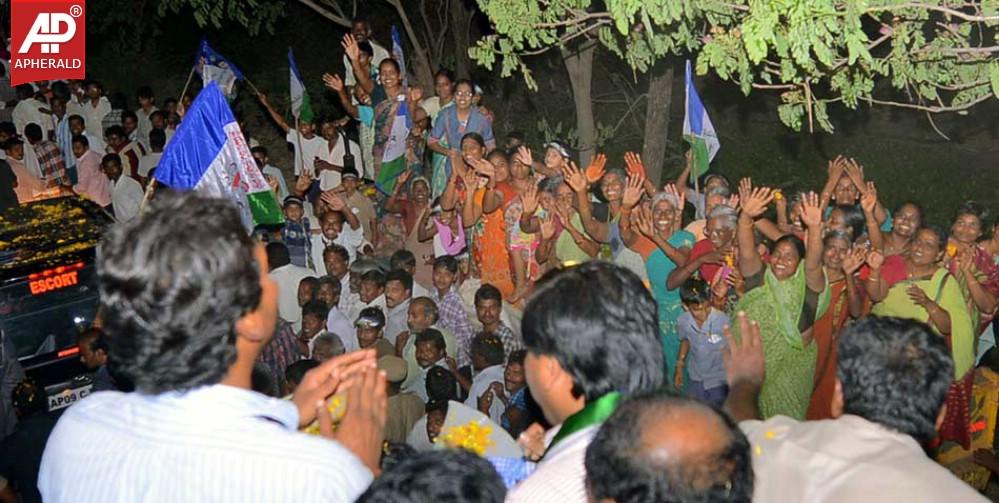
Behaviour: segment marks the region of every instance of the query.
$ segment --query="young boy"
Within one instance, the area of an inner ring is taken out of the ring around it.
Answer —
[[[284,213],[286,220],[282,232],[282,239],[288,249],[292,264],[302,267],[314,269],[311,263],[311,248],[310,223],[308,218],[304,216],[304,203],[302,199],[296,196],[290,196],[284,199]]]
[[[394,346],[383,337],[383,333],[385,325],[385,316],[380,308],[370,307],[361,310],[360,314],[355,323],[357,340],[360,349],[367,349],[372,348],[376,350],[378,359],[379,357],[395,354]]]
[[[460,297],[452,288],[458,273],[458,260],[451,256],[445,256],[435,259],[433,269],[433,276],[434,290],[431,297],[438,306],[440,317],[439,324],[454,334],[458,347],[457,365],[460,368],[471,364],[470,350],[473,334],[472,328]]]
[[[730,323],[729,317],[723,312],[711,306],[711,289],[707,282],[701,279],[690,278],[681,288],[680,293],[685,312],[678,318],[677,325],[681,344],[674,374],[674,385],[677,390],[682,390],[685,369],[689,377],[687,391],[689,395],[720,408],[728,395],[722,351],[727,345],[722,329]]]
[[[484,284],[475,293],[474,302],[477,319],[482,325],[482,331],[498,336],[504,345],[504,354],[508,356],[523,347],[521,340],[512,330],[501,321],[501,316],[503,308],[502,294],[498,288],[490,284]]]
[[[503,367],[504,359],[503,344],[498,336],[484,332],[477,335],[471,345],[471,356],[474,376],[469,384],[465,377],[455,371],[455,375],[462,387],[468,391],[468,396],[464,403],[468,406],[474,408],[489,416],[497,424],[501,422],[505,407],[501,399],[496,399],[497,393],[502,393],[505,380]]]
[[[446,357],[446,342],[440,331],[432,328],[428,328],[416,334],[415,345],[415,355],[419,369],[417,375],[406,383],[403,391],[411,391],[417,394],[424,401],[428,401],[428,394],[426,388],[426,379],[429,372],[435,367],[448,368]]]
[[[299,342],[299,348],[302,354],[314,359],[313,353],[315,340],[324,331],[329,308],[322,302],[318,300],[311,300],[306,302],[302,309],[302,328],[298,338]]]
[[[506,408],[502,415],[500,425],[516,439],[528,424],[527,388],[524,367],[524,361],[526,357],[526,350],[521,349],[512,352],[509,357],[504,372],[504,393],[496,393]]]

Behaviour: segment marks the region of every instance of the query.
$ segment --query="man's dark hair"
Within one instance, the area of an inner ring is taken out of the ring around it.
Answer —
[[[424,311],[425,315],[429,316],[434,320],[433,323],[439,322],[439,310],[435,302],[430,297],[416,297],[411,300],[411,305],[419,305]]]
[[[259,153],[265,156],[269,155],[268,154],[266,147],[257,145],[259,146],[255,146],[250,149],[251,153]]]
[[[675,395],[668,391],[659,390],[639,394],[621,404],[602,426],[587,449],[585,459],[587,488],[594,501],[610,499],[620,503],[687,502],[750,502],[753,490],[753,477],[748,440],[735,423],[726,415],[694,399]],[[673,449],[669,438],[658,442],[647,437],[647,429],[670,429],[664,423],[672,420],[691,421],[691,414],[701,419],[703,429],[716,428],[725,441],[722,445],[712,445],[714,434],[702,438],[686,437],[682,443],[702,443],[704,447],[684,445],[682,449]]]
[[[349,262],[349,254],[348,250],[344,247],[340,245],[336,244],[329,244],[323,251],[324,261],[328,254],[336,254],[340,256],[345,262]]]
[[[401,462],[417,454],[418,451],[407,443],[386,441],[383,446],[382,450],[382,454],[380,462],[380,468],[384,471],[392,470]]]
[[[471,355],[481,355],[489,366],[500,365],[504,364],[505,355],[504,346],[502,340],[499,336],[490,333],[482,332],[474,337],[471,344],[470,351]]]
[[[34,88],[29,84],[21,84],[16,86],[15,87],[15,91],[18,101],[23,101],[32,98],[34,95]]]
[[[366,41],[362,42],[359,42],[357,45],[360,53],[364,53],[370,58],[374,58],[374,51],[372,46],[370,42]]]
[[[122,167],[122,161],[120,155],[116,153],[110,153],[103,156],[101,163],[102,165],[110,163],[115,164]]]
[[[456,399],[456,389],[457,383],[456,379],[451,371],[441,366],[434,366],[427,372],[426,383],[426,389],[429,401],[445,402]]]
[[[286,245],[280,242],[271,242],[266,245],[266,252],[270,269],[272,270],[286,265],[291,263],[289,251]]]
[[[154,98],[154,94],[152,88],[149,86],[145,85],[138,88],[137,93],[137,98],[150,99]]]
[[[665,363],[660,340],[657,307],[648,290],[637,276],[623,267],[600,261],[593,261],[547,274],[539,283],[525,310],[522,321],[523,337],[526,348],[533,353],[553,356],[574,380],[573,394],[591,401],[613,391],[628,395],[644,390],[653,389],[662,384]]]
[[[516,364],[523,365],[526,358],[526,350],[521,349],[511,352],[507,361],[507,365]]]
[[[474,304],[477,305],[481,302],[487,300],[495,300],[498,302],[502,303],[502,294],[499,289],[491,284],[485,283],[476,292],[474,296]]]
[[[459,266],[458,260],[454,256],[448,255],[438,257],[434,260],[433,265],[433,269],[444,268],[452,274],[457,274]]]
[[[935,424],[953,378],[954,366],[949,351],[943,339],[922,322],[899,318],[870,316],[848,326],[839,338],[837,375],[842,387],[845,414],[857,415],[870,421],[911,436],[919,442],[930,441],[936,434]]]
[[[391,469],[383,472],[359,498],[357,503],[423,503],[427,502],[472,503],[500,503],[505,499],[506,489],[502,480],[490,462],[466,450],[446,449],[422,452],[402,461]]]
[[[166,141],[166,135],[164,131],[159,129],[151,129],[148,134],[150,146],[153,148],[164,148]]]
[[[334,292],[338,295],[342,293],[342,285],[339,279],[328,275],[325,275],[317,279],[316,286],[316,292],[324,285],[332,286]],[[331,308],[334,306],[330,306]]]
[[[236,321],[257,307],[261,298],[260,273],[253,251],[254,245],[246,231],[236,207],[226,200],[206,197],[192,191],[160,193],[141,217],[110,227],[100,248],[98,267],[100,304],[110,351],[114,356],[111,367],[134,383],[138,391],[152,394],[189,389],[220,382],[236,358],[234,325]]]
[[[24,134],[27,139],[31,142],[39,142],[42,138],[42,129],[38,124],[30,123],[25,126],[24,130]]]
[[[385,276],[385,283],[396,281],[400,282],[407,291],[412,292],[413,286],[413,277],[408,273],[400,269],[394,269]]]
[[[85,135],[74,135],[71,140],[72,143],[79,143],[85,147],[89,147],[89,141]]]
[[[85,120],[82,116],[77,114],[73,114],[68,117],[68,122],[74,122],[74,121],[78,122],[82,125],[86,124]]]
[[[121,114],[121,119],[123,123],[125,119],[131,119],[137,122],[138,120],[137,114],[133,111],[129,110],[124,110]]]
[[[127,139],[127,136],[122,126],[118,125],[112,125],[105,130],[105,138],[115,135]]]
[[[100,328],[92,327],[80,333],[76,341],[81,345],[86,343],[88,348],[92,351],[96,351],[100,350],[105,352],[105,354],[109,354],[109,347],[104,333]]]
[[[390,269],[401,269],[404,267],[416,267],[416,258],[412,251],[404,249],[394,252],[390,259]]]
[[[375,269],[365,272],[361,277],[361,282],[372,282],[376,283],[379,287],[384,288],[386,282],[386,278],[384,273],[380,270]]]
[[[379,307],[368,307],[361,310],[358,315],[358,319],[362,318],[373,319],[378,323],[378,327],[381,329],[385,329],[386,319],[383,310]]]
[[[253,366],[251,373],[251,390],[276,399],[280,395],[277,382],[270,368],[265,364],[257,360]]]
[[[695,277],[691,277],[681,286],[680,295],[682,303],[686,305],[699,305],[704,303],[710,301],[712,296],[710,286],[705,280]]]
[[[154,116],[158,116],[159,118],[165,122],[166,118],[166,114],[161,110],[156,110],[149,114],[149,118],[151,122]]]
[[[441,351],[446,351],[446,342],[442,334],[439,330],[432,328],[428,328],[416,334],[414,344],[427,343],[431,343],[438,349]]]
[[[302,310],[303,319],[306,316],[315,316],[325,321],[329,313],[330,307],[320,300],[310,300],[303,305]]]
[[[320,363],[313,359],[302,359],[287,366],[284,373],[286,381],[297,383],[301,382],[307,372],[313,368],[317,367]]]

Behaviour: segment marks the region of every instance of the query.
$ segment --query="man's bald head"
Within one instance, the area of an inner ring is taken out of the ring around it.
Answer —
[[[752,493],[752,476],[748,441],[731,419],[707,405],[692,399],[661,391],[636,396],[622,404],[601,428],[586,451],[587,484],[592,501],[639,502],[667,502],[750,501]]]

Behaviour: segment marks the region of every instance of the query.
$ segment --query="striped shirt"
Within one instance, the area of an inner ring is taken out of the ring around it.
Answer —
[[[442,298],[436,288],[432,293],[432,298],[438,306],[439,314],[439,324],[453,333],[458,346],[457,357],[457,366],[462,367],[471,364],[470,349],[472,340],[474,336],[473,330],[460,298],[452,287]]]
[[[292,403],[226,385],[211,385],[190,391],[147,395],[138,393],[98,392],[69,408],[61,417],[46,446],[37,485],[45,502],[58,502],[223,501],[256,502],[298,501],[351,502],[372,482],[372,473],[351,453],[336,442],[295,432],[299,417]]]
[[[66,167],[62,153],[59,148],[53,141],[42,140],[32,146],[37,158],[42,177],[46,181],[48,186],[52,187],[69,184],[69,180],[66,173]]]

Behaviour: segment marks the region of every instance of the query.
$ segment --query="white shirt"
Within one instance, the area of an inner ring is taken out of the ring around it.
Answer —
[[[145,145],[149,145],[149,133],[152,129],[152,125],[149,116],[159,109],[153,105],[147,113],[144,109],[140,107],[135,111],[137,118],[137,131],[139,140]]]
[[[138,174],[147,179],[151,170],[157,166],[164,152],[150,152],[140,158],[138,169]]]
[[[322,148],[318,150],[319,159],[333,165],[343,167],[344,163],[343,159],[348,148],[350,152],[355,158],[355,166],[359,164],[361,160],[361,151],[356,142],[348,140],[349,146],[345,149],[344,142],[344,138],[338,137],[333,150],[329,148],[328,143],[324,139]],[[333,189],[341,184],[341,173],[331,170],[326,170],[321,172],[319,177],[320,189],[324,191]]]
[[[103,137],[95,136],[85,131],[84,134],[88,141],[88,148],[98,153],[102,156],[106,154],[106,145],[102,138]]]
[[[344,346],[346,352],[351,352],[360,348],[356,336],[356,329],[352,321],[335,305],[328,314],[326,327],[328,332],[335,334],[340,338]]]
[[[307,277],[313,277],[314,273],[309,269],[289,263],[289,264],[273,269],[268,275],[278,284],[278,305],[280,318],[292,324],[297,332],[301,329],[302,310],[298,303],[298,290],[301,280]]]
[[[837,419],[802,422],[783,416],[777,416],[765,421],[744,421],[739,424],[751,443],[754,478],[754,501],[777,502],[852,502],[905,503],[918,501],[985,502],[985,498],[946,469],[925,455],[921,447],[912,437],[886,428],[858,416],[846,415]]]
[[[568,503],[584,503],[588,502],[585,484],[585,456],[586,450],[599,428],[599,425],[594,425],[578,431],[566,437],[548,452],[532,474],[508,492],[505,501],[509,503],[530,502],[545,503],[549,502]],[[549,446],[561,427],[560,425],[546,432],[545,444]]]
[[[46,104],[33,98],[29,98],[18,102],[12,113],[12,118],[18,135],[23,136],[25,127],[32,122],[40,126],[44,137],[46,137],[46,131],[53,130],[54,126],[51,115],[40,112],[40,108],[47,108]]]
[[[333,244],[339,245],[343,247],[347,250],[349,256],[348,263],[352,263],[356,258],[357,252],[365,243],[362,228],[354,229],[345,221],[341,230],[336,239],[330,241],[325,238],[320,228],[318,234],[313,234],[311,241],[311,250],[313,262],[316,272],[320,276],[327,274],[323,255],[326,248]]]
[[[428,397],[426,396],[425,381],[427,372],[430,368],[425,369],[421,368],[416,359],[415,353],[416,349],[415,345],[416,335],[411,333],[403,348],[402,357],[407,363],[408,371],[406,380],[402,385],[402,391],[407,391],[416,393],[426,401]],[[457,344],[454,336],[452,332],[436,325],[434,328],[442,333],[445,343],[445,353],[447,357],[457,358]],[[446,369],[448,368],[446,360],[442,359],[430,366],[438,365]]]
[[[106,97],[102,96],[95,108],[90,99],[86,97],[82,104],[83,112],[83,117],[85,121],[86,133],[102,138],[104,137],[103,131],[102,120],[112,109],[109,101]],[[95,146],[91,145],[92,149]]]
[[[119,222],[125,222],[130,220],[138,215],[144,195],[142,187],[140,183],[127,175],[123,173],[119,177],[117,181],[109,180],[112,204],[116,220]]]
[[[326,148],[326,140],[315,134],[310,140],[304,137],[293,127],[289,129],[285,140],[293,146],[295,152],[294,161],[294,173],[296,177],[301,174],[304,160],[304,166],[308,173],[315,174],[314,161],[321,154],[320,149]],[[299,144],[300,137],[301,149]]]
[[[414,280],[413,284],[412,293],[412,298],[426,297],[428,298],[432,297],[431,291],[422,285],[418,283]]]
[[[408,330],[408,310],[411,299],[406,299],[405,301],[391,308],[387,308],[386,315],[386,326],[384,332],[384,337],[391,343],[395,345],[400,333]]]
[[[347,314],[350,320],[356,321],[362,310],[371,307],[378,307],[384,314],[387,310],[384,293],[375,298],[369,303],[362,302],[359,296],[356,298],[356,302],[351,306],[351,310]]]
[[[495,382],[504,383],[504,369],[503,365],[494,365],[484,369],[473,377],[472,383],[465,404],[474,410],[478,410],[478,398],[482,395],[488,392],[493,394],[493,400],[488,414],[491,419],[498,424],[501,422],[501,416],[505,409],[503,402],[497,397],[493,391],[489,391],[491,384]]]
[[[351,502],[365,490],[372,480],[372,474],[356,457],[337,442],[296,432],[299,416],[292,402],[225,385],[203,386],[187,393],[171,392],[158,395],[101,391],[72,406],[63,414],[49,438],[39,471],[38,488],[46,502],[61,503],[168,501],[318,501]]]
[[[434,445],[430,440],[426,430],[427,422],[427,416],[423,415],[414,425],[406,439],[406,443],[419,452],[424,452],[432,450]]]

